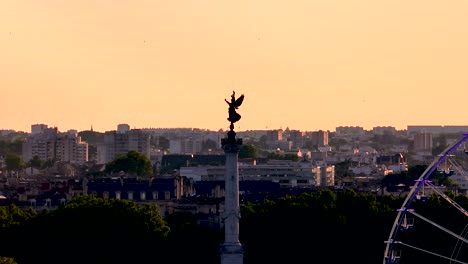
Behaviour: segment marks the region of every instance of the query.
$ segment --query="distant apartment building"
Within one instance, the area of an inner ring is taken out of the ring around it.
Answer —
[[[44,124],[34,124],[32,125],[31,126],[31,134],[34,135],[40,134],[42,133],[48,129],[48,125]]]
[[[296,149],[302,147],[304,143],[304,139],[303,135],[304,133],[298,130],[291,130],[289,133],[287,140],[288,141],[292,142],[292,148]]]
[[[422,131],[414,135],[413,147],[415,152],[430,155],[433,147],[433,140],[432,133],[424,131]]]
[[[306,132],[304,136],[305,139],[303,140],[312,142],[312,145],[319,147],[329,146],[328,145],[329,139],[329,135],[328,131],[324,131],[320,130],[318,131],[310,132]]]
[[[57,161],[64,161],[78,164],[82,164],[88,161],[88,144],[81,141],[81,137],[78,136],[76,131],[70,131],[67,133],[61,134],[57,137],[56,142],[55,156]]]
[[[426,125],[408,125],[407,128],[407,133],[410,134],[418,133],[422,132],[426,132],[434,134],[441,134],[468,133],[468,126],[446,126]]]
[[[120,133],[125,133],[129,131],[130,131],[130,126],[127,124],[118,124],[117,128],[117,132]]]
[[[365,134],[365,131],[363,127],[355,126],[338,126],[340,127],[336,127],[336,134],[341,135],[356,135],[356,136]]]
[[[150,135],[142,130],[136,129],[131,130],[122,132],[115,131],[108,131],[104,133],[104,142],[97,145],[97,164],[105,164],[111,161],[120,155],[126,154],[130,151],[136,151],[144,155],[150,160],[151,155],[150,140]]]
[[[200,153],[202,150],[202,140],[199,138],[188,138],[186,139],[176,139],[170,140],[169,145],[169,152],[172,154],[193,154]]]
[[[284,143],[282,143],[283,141],[286,142],[286,139],[283,138],[283,130],[279,129],[280,130],[268,130],[266,134],[266,142],[265,142],[268,148],[272,149],[281,148],[283,149],[284,148],[288,146]]]
[[[320,175],[319,180],[316,184],[317,186],[324,187],[334,186],[335,184],[335,169],[334,165],[330,166],[325,166],[317,167],[316,170],[320,170],[319,171],[318,175]]]
[[[5,136],[15,133],[15,130],[9,129],[0,129],[0,136]]]
[[[318,187],[333,186],[335,182],[334,178],[335,174],[334,166],[323,166],[325,167],[316,166],[309,162],[300,162],[277,160],[272,160],[265,164],[239,164],[239,181],[269,181],[279,183],[282,188],[301,187]],[[180,167],[180,175],[196,181],[224,181],[225,166],[197,166],[195,167]]]
[[[267,142],[272,142],[281,141],[283,138],[283,131],[281,130],[268,130],[266,134],[266,138]]]
[[[395,127],[389,126],[377,126],[379,127],[374,127],[372,130],[373,134],[377,135],[381,135],[388,134],[393,135],[397,133],[397,131]]]
[[[31,133],[22,146],[22,155],[24,160],[27,161],[31,160],[35,156],[44,161],[51,160],[62,162],[68,162],[76,164],[82,164],[88,161],[88,145],[86,142],[82,142],[75,129],[64,133],[59,133],[57,127],[51,128],[41,124],[42,125],[32,125],[32,131],[36,132]]]

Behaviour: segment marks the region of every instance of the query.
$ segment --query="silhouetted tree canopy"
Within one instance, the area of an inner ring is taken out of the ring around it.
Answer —
[[[0,264],[17,264],[14,260],[13,258],[5,257],[1,257],[0,255]]]
[[[157,205],[137,205],[134,201],[110,199],[107,200],[90,196],[77,196],[65,205],[53,211],[42,213],[25,224],[17,239],[17,246],[15,259],[21,264],[34,263],[65,263],[69,264],[80,263],[144,263],[149,260],[171,231],[159,213]]]
[[[0,155],[4,156],[8,154],[12,154],[21,155],[22,153],[22,148],[23,140],[12,140],[14,141],[6,140],[0,140]]]
[[[42,168],[42,167],[44,163],[44,161],[43,161],[38,157],[40,156],[35,155],[28,163],[28,165],[32,167],[33,168],[39,169]]]
[[[144,155],[136,151],[129,151],[127,154],[119,156],[112,161],[106,164],[106,169],[104,170],[108,173],[117,173],[121,171],[138,176],[152,176],[153,172],[151,161]]]
[[[186,212],[176,212],[161,218],[157,205],[139,205],[132,201],[110,199],[106,200],[90,196],[78,196],[56,210],[37,213],[31,210],[23,211],[14,205],[0,208],[0,256],[15,259],[19,264],[42,263],[65,263],[69,264],[82,263],[192,263],[219,264],[220,259],[219,246],[223,241],[224,232],[219,228],[201,225],[199,215]],[[301,263],[308,262],[345,263],[357,262],[361,264],[382,263],[385,245],[397,213],[406,197],[382,196],[345,189],[337,192],[326,189],[279,197],[254,203],[244,202],[241,206],[240,231],[240,241],[244,247],[244,264],[273,263]],[[412,207],[420,214],[456,233],[466,234],[466,217],[440,196],[432,195],[426,200],[414,200]],[[455,242],[442,236],[440,230],[420,219],[412,230],[400,234],[399,238],[415,245],[422,243],[448,257],[453,251]],[[410,251],[403,251],[400,263],[447,263],[447,259],[439,259],[431,255]],[[464,195],[457,195],[453,192],[445,193],[463,208],[468,208],[468,198]],[[466,262],[468,251],[461,249],[458,258]]]
[[[267,156],[269,159],[278,160],[286,160],[297,161],[299,160],[299,156],[297,154],[287,153],[272,152],[267,155]]]
[[[256,147],[252,144],[243,144],[240,149],[238,158],[256,158],[257,156],[257,151]]]
[[[17,171],[23,168],[24,167],[24,163],[23,159],[20,155],[14,154],[7,154],[5,158],[5,162],[6,168],[8,171]]]

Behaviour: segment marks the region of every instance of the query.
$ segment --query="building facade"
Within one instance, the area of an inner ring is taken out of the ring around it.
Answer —
[[[144,155],[149,159],[151,158],[150,138],[149,134],[141,130],[137,129],[133,129],[125,132],[112,131],[108,131],[104,133],[104,142],[97,146],[97,164],[105,164],[111,161],[117,157],[117,156],[126,154],[130,151],[136,151]]]
[[[76,164],[82,164],[88,161],[88,144],[82,141],[75,130],[70,130],[64,133],[59,133],[57,127],[51,128],[41,124],[39,125],[32,125],[32,131],[36,131],[30,134],[22,146],[22,156],[25,162],[29,161],[36,156],[42,161],[53,160],[59,162],[68,162]]]
[[[307,187],[321,187],[332,186],[336,183],[334,182],[335,174],[334,166],[316,166],[309,162],[301,162],[277,160],[272,160],[266,164],[239,164],[239,181],[269,181],[279,183],[282,188]],[[180,176],[186,177],[195,181],[222,181],[224,178],[225,170],[224,166],[196,166],[192,167],[180,167]]]

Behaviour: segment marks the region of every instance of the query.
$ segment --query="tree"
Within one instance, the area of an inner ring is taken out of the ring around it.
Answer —
[[[21,140],[13,140],[15,141],[7,140],[0,140],[0,155],[13,154],[21,155],[22,151],[22,147],[23,141]]]
[[[35,155],[28,163],[32,168],[36,168],[37,169],[42,168],[42,167],[44,163],[39,157],[40,156]]]
[[[240,241],[247,249],[245,257],[245,263],[301,263],[310,256],[319,255],[327,256],[327,263],[344,263],[349,262],[349,257],[358,251],[364,253],[359,258],[359,264],[374,263],[382,257],[382,243],[387,235],[394,217],[394,209],[378,202],[374,195],[359,194],[351,190],[335,193],[327,190],[326,190],[281,197],[274,201],[268,200],[253,204],[241,205],[240,234]]]
[[[335,175],[337,178],[341,178],[354,175],[350,169],[350,167],[354,165],[351,159],[347,159],[347,160],[340,162],[336,163],[335,166]]]
[[[0,264],[17,264],[14,260],[13,258],[5,257],[1,257],[0,255]]]
[[[243,144],[240,149],[239,154],[239,158],[256,158],[257,156],[257,151],[254,145],[250,144]]]
[[[138,205],[135,201],[99,198],[92,196],[77,196],[54,211],[42,214],[26,225],[23,231],[23,236],[18,242],[21,246],[18,252],[21,256],[15,257],[18,262],[23,264],[34,263],[64,263],[64,258],[68,264],[83,263],[147,263],[156,256],[165,255],[164,251],[160,248],[163,244],[164,239],[168,236],[170,229],[159,213],[159,208],[154,204]],[[23,241],[33,241],[40,238],[41,243],[30,243],[26,245]]]
[[[16,171],[21,170],[24,166],[24,162],[21,156],[20,156],[16,154],[7,154],[5,158],[5,162],[7,171]]]
[[[7,206],[0,206],[0,237],[3,239],[0,239],[0,257],[0,264],[12,264],[16,263],[13,258],[16,250],[19,250],[16,244],[20,245],[22,242],[21,234],[19,231],[24,225],[24,224],[33,219],[39,214],[31,208],[22,211],[19,207],[14,204],[10,204]]]
[[[275,160],[286,160],[297,161],[299,160],[299,156],[296,154],[288,153],[272,152],[267,155],[267,158]]]
[[[117,173],[121,171],[139,176],[153,176],[153,170],[151,162],[146,156],[136,151],[129,151],[128,153],[123,155],[119,156],[112,161],[106,164],[106,169],[105,169],[107,173]]]

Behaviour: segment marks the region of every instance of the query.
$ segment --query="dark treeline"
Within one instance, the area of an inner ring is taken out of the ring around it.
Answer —
[[[118,200],[106,200],[89,196],[78,196],[54,211],[35,212],[29,209],[24,211],[13,205],[0,207],[0,256],[12,258],[19,264],[40,263],[101,263],[197,263],[220,264],[219,245],[223,242],[224,230],[210,229],[198,225],[196,216],[189,213],[175,213],[165,217],[160,216],[157,206],[153,205],[140,206],[132,201]],[[245,248],[244,264],[273,263],[382,263],[386,241],[397,212],[403,202],[404,197],[378,196],[371,194],[360,194],[350,189],[336,193],[324,190],[255,203],[246,203],[241,206],[240,239]],[[466,217],[459,217],[460,213],[437,195],[425,201],[415,201],[414,207],[427,217],[456,232],[461,230],[467,224]],[[454,247],[454,243],[431,231],[430,226],[422,224],[400,236],[414,243],[421,242],[440,249],[450,255]],[[413,252],[404,252],[400,263],[448,263],[433,256],[426,256]],[[465,209],[468,204],[467,197],[450,194]]]

